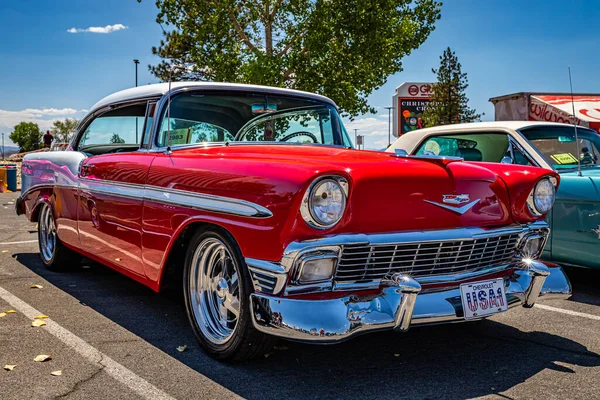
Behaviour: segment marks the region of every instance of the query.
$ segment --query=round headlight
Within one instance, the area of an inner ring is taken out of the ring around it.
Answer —
[[[538,216],[546,214],[549,212],[553,205],[555,200],[555,188],[549,179],[541,179],[536,185],[534,189],[530,195],[530,201],[528,202],[530,210],[534,215]]]
[[[339,222],[344,212],[346,205],[346,192],[343,186],[347,184],[343,178],[338,179],[330,178],[326,178],[316,182],[308,192],[303,203],[302,214],[304,218],[311,226],[319,228],[329,228]]]

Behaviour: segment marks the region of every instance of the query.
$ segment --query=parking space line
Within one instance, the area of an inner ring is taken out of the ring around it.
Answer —
[[[142,397],[148,399],[163,399],[174,400],[174,398],[106,355],[54,321],[48,318],[45,330],[51,334],[92,363],[99,364],[105,368],[102,369],[114,379],[120,382],[135,392]],[[30,319],[34,319],[35,316],[43,314],[16,296],[1,287],[0,288],[0,298],[22,313]]]
[[[10,245],[21,244],[32,243],[36,243],[38,242],[37,238],[36,240],[14,241],[16,242],[0,242],[0,245]]]
[[[557,312],[570,315],[577,316],[600,321],[600,316],[584,313],[568,310],[549,306],[540,304],[535,304],[535,307],[546,310],[551,311]]]

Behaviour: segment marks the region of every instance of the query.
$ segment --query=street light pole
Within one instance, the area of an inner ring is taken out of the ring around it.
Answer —
[[[391,110],[395,108],[392,106],[389,107],[386,107],[384,108],[388,110],[388,148],[391,144]]]
[[[135,85],[137,88],[138,84],[138,67],[139,61],[138,59],[134,59],[133,61],[135,65]]]

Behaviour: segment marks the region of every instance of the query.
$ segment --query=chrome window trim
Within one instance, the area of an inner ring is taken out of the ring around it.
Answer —
[[[534,166],[540,167],[540,164],[532,157],[531,156],[511,135],[508,135],[509,143],[509,147],[513,161],[513,165],[516,159],[514,156],[514,148],[515,146],[517,150],[524,155],[527,160]]]
[[[140,105],[146,103],[146,105],[150,102],[158,102],[161,97],[154,96],[150,97],[145,97],[135,98],[125,101],[106,105],[91,111],[85,116],[79,124],[74,135],[70,143],[70,147],[75,151],[81,151],[77,149],[81,137],[90,124],[96,119],[109,112],[119,108],[136,105]],[[139,149],[142,149],[142,142],[140,137]],[[153,120],[153,127],[151,131],[151,140],[152,138],[152,131],[154,128],[154,118]]]
[[[180,94],[188,92],[196,92],[200,93],[207,92],[232,92],[246,94],[261,94],[302,99],[306,99],[325,104],[333,107],[339,112],[337,105],[331,99],[325,98],[321,99],[308,96],[303,96],[302,93],[277,93],[276,91],[260,90],[260,88],[232,87],[221,88],[215,87],[211,88],[205,87],[184,86],[184,87],[175,88],[163,94],[157,103],[155,115],[159,118],[154,118],[153,122],[151,142],[151,148],[156,152],[167,152],[168,149],[173,150],[190,145],[164,146],[158,146],[157,142],[159,130],[164,117],[163,112],[166,108],[170,99]],[[246,144],[252,142],[212,142],[221,145],[228,145],[234,143]],[[267,142],[262,144],[271,144],[279,142]],[[345,148],[343,144],[334,146]]]

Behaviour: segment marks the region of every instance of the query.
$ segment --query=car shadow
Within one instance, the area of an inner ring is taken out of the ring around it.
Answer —
[[[600,367],[600,355],[589,351],[584,345],[569,339],[543,332],[525,332],[508,325],[489,320],[466,324],[445,325],[413,329],[404,334],[380,333],[362,336],[338,345],[320,346],[279,341],[272,351],[255,360],[239,364],[225,364],[212,360],[197,346],[179,297],[158,294],[116,272],[95,263],[85,262],[85,266],[66,273],[54,273],[43,268],[37,253],[22,253],[15,256],[20,263],[89,307],[200,373],[241,396],[249,399],[290,398],[470,398],[500,393],[528,380],[545,369],[574,373],[568,365],[587,367]],[[175,349],[182,344],[193,344],[188,352],[180,353]]]
[[[569,268],[565,268],[565,271],[570,280],[573,287],[577,289],[569,300],[575,302],[588,304],[598,306],[600,306],[600,270],[592,269],[576,268],[573,267]]]

